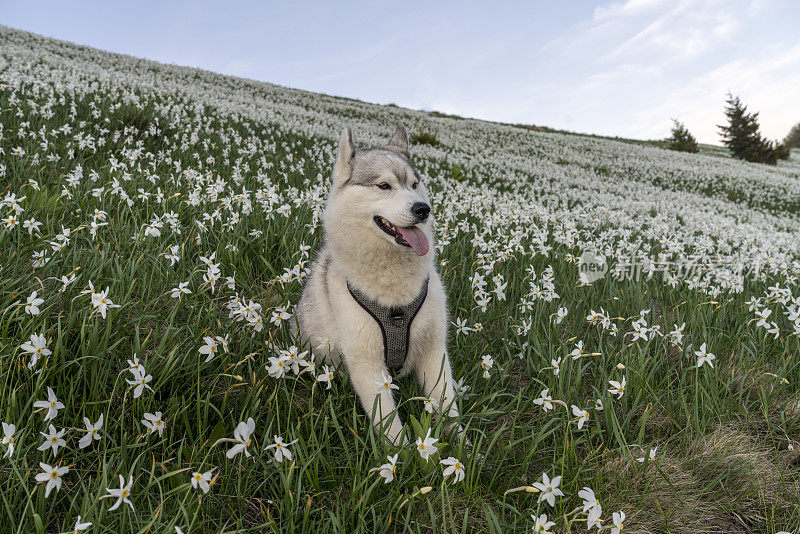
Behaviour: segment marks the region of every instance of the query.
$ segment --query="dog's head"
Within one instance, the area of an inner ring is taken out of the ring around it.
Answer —
[[[398,125],[394,134],[385,147],[370,149],[357,149],[353,143],[351,129],[345,128],[339,142],[337,160],[334,167],[332,185],[325,216],[326,229],[338,238],[350,239],[354,242],[366,239],[379,239],[405,253],[415,253],[418,257],[428,254],[432,237],[430,207],[425,188],[411,163],[408,150],[408,136],[404,126]]]

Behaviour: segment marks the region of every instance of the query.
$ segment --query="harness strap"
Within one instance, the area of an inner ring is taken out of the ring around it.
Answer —
[[[387,368],[391,371],[397,371],[402,367],[407,357],[409,348],[410,328],[415,317],[426,300],[429,282],[429,277],[425,279],[418,296],[407,305],[396,307],[384,306],[369,298],[357,289],[353,288],[348,281],[347,288],[353,298],[379,325],[383,338],[384,358]]]

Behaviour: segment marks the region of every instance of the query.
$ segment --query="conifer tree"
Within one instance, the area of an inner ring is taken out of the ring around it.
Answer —
[[[728,119],[728,125],[719,126],[723,143],[731,152],[734,157],[748,161],[772,164],[776,164],[781,151],[777,148],[776,144],[766,139],[760,134],[758,120],[758,113],[748,113],[745,105],[741,103],[740,99],[728,92],[727,106],[724,113]]]
[[[699,152],[699,146],[695,138],[681,122],[676,119],[673,119],[673,127],[671,133],[671,137],[667,139],[669,149],[679,151],[695,153]]]
[[[787,135],[782,144],[788,149],[795,148],[800,148],[800,122],[793,126],[793,127]]]

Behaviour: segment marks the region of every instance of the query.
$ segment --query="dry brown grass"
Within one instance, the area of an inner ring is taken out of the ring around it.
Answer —
[[[625,533],[734,533],[767,532],[768,517],[764,517],[764,510],[790,510],[800,505],[800,471],[795,454],[787,451],[782,453],[760,447],[752,437],[731,426],[720,426],[713,433],[698,438],[682,449],[659,449],[657,460],[649,465],[644,473],[642,465],[627,457],[617,457],[604,466],[602,474],[608,483],[599,494],[608,496],[603,504],[607,514],[620,509],[626,512]]]

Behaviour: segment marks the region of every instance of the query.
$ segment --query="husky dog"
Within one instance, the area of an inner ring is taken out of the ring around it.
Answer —
[[[410,160],[407,131],[400,124],[386,146],[373,149],[357,149],[353,144],[351,129],[345,128],[341,136],[329,194],[322,220],[325,233],[325,242],[314,261],[297,309],[297,325],[301,341],[307,343],[331,365],[343,361],[349,372],[354,388],[378,432],[381,428],[389,440],[398,444],[402,430],[390,387],[390,375],[401,377],[414,370],[424,391],[440,412],[452,417],[458,417],[451,368],[446,349],[447,324],[446,297],[442,282],[435,268],[431,211],[425,188]]]

